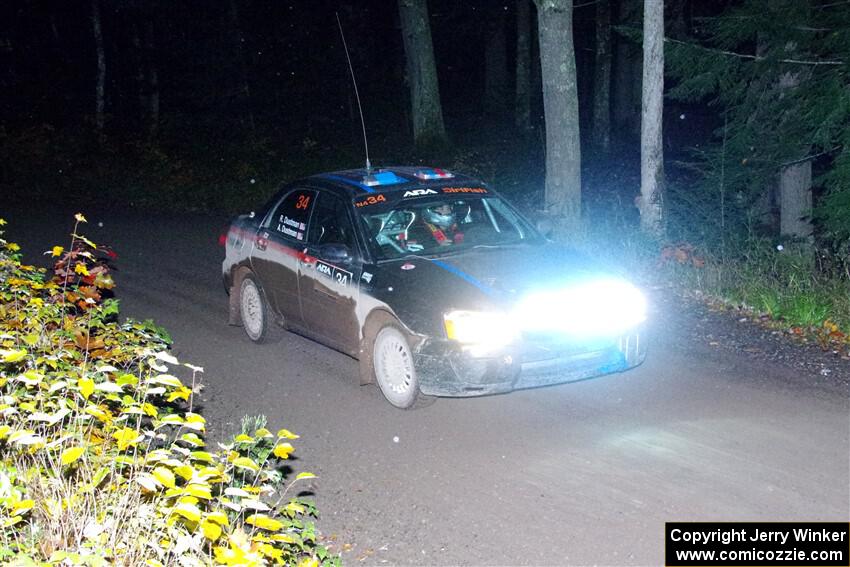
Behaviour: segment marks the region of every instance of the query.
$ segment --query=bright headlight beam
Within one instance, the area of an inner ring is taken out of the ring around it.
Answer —
[[[495,348],[509,344],[517,338],[517,333],[515,325],[511,318],[505,314],[494,312],[481,312],[456,310],[444,315],[445,330],[448,338],[464,344],[479,345]]]
[[[481,353],[499,348],[515,342],[522,332],[549,332],[573,336],[577,339],[607,337],[616,337],[633,329],[646,319],[647,304],[643,293],[631,283],[616,278],[589,281],[560,289],[533,293],[522,299],[511,313],[456,310],[444,314],[444,324],[447,337]]]
[[[530,294],[520,302],[514,312],[514,317],[519,328],[524,331],[563,333],[580,337],[612,336],[626,332],[646,320],[646,300],[642,292],[629,282],[617,279],[593,280],[561,289]]]

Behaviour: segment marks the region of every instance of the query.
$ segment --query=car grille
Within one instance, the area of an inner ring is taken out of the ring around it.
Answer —
[[[606,350],[614,346],[619,346],[617,341],[611,338],[588,340],[577,340],[573,337],[551,333],[524,333],[522,337],[521,355],[524,362],[532,362],[557,358],[569,358],[586,353],[592,353]]]

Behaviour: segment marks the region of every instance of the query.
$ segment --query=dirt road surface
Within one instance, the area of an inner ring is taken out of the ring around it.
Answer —
[[[197,216],[156,217],[137,214],[90,215],[82,231],[96,242],[110,243],[120,255],[116,277],[123,316],[154,320],[172,332],[175,353],[181,360],[206,367],[202,406],[213,440],[236,431],[244,414],[266,414],[270,430],[285,427],[300,434],[293,469],[314,471],[319,477],[311,487],[322,515],[317,525],[348,565],[662,565],[665,521],[850,520],[850,395],[840,376],[760,359],[695,338],[693,317],[663,293],[654,292],[649,357],[641,367],[629,372],[578,383],[482,398],[442,400],[415,411],[396,411],[373,386],[359,387],[355,360],[287,332],[274,344],[252,345],[240,328],[226,326],[226,301],[219,274],[223,250],[216,243],[226,219]],[[6,237],[21,244],[31,262],[52,244],[66,244],[73,221],[69,214],[1,213],[10,221]]]

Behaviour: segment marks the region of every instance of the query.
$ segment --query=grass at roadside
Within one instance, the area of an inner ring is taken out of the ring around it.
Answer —
[[[824,348],[847,354],[850,344],[850,282],[846,273],[825,262],[828,258],[812,248],[777,245],[765,239],[751,239],[732,256],[722,257],[708,253],[703,254],[689,247],[673,247],[672,252],[663,259],[666,277],[682,289],[697,292],[702,299],[719,307],[739,310],[753,320],[776,329],[782,329],[802,340],[817,342]]]

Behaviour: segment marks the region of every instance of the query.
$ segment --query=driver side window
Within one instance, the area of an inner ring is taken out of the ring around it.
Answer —
[[[334,195],[322,192],[318,194],[308,233],[308,241],[311,245],[320,246],[326,244],[342,244],[346,246],[353,252],[356,248],[354,229],[348,214],[348,206],[345,201]]]
[[[313,191],[297,189],[285,196],[267,222],[270,229],[275,233],[288,239],[299,241],[304,240],[306,226],[310,211],[316,196]]]

